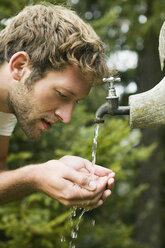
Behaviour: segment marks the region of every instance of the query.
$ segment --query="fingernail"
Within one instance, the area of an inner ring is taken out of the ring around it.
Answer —
[[[111,195],[111,190],[108,190],[107,193],[107,197]]]
[[[103,200],[100,199],[98,204],[100,207],[103,203]]]
[[[96,183],[92,181],[89,183],[89,186],[92,191],[93,190],[96,188]]]
[[[115,175],[115,173],[113,172],[112,173],[111,172],[109,176],[111,177],[114,177]]]
[[[114,183],[114,178],[110,178],[108,182],[109,184]]]

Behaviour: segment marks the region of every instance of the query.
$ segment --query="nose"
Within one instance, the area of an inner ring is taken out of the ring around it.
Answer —
[[[74,103],[73,102],[69,102],[69,103],[64,104],[66,105],[60,106],[57,110],[56,108],[55,115],[59,117],[60,120],[64,123],[69,123],[71,120],[73,110],[74,106]]]

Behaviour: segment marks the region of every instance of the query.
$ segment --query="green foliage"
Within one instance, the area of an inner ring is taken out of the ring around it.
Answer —
[[[91,23],[95,28],[98,33],[109,48],[109,51],[124,49],[132,49],[137,51],[141,51],[144,47],[144,40],[147,39],[149,43],[154,38],[156,37],[158,42],[158,37],[161,26],[165,18],[165,9],[164,11],[165,1],[163,0],[156,1],[154,0],[136,0],[133,2],[129,0],[125,0],[123,1],[119,0],[113,1],[101,0],[96,0],[94,5],[92,0],[82,2],[81,0],[76,6],[77,10],[81,9],[81,14],[82,12],[90,11],[92,14]],[[100,16],[96,18],[95,11],[100,12]],[[139,19],[142,16],[147,19],[144,22]],[[128,29],[123,29],[123,25],[127,25]]]
[[[60,236],[63,235],[68,236],[70,232],[70,226],[68,217],[72,213],[69,211],[64,212],[63,206],[60,212],[59,203],[51,198],[40,193],[37,193],[32,195],[21,201],[13,203],[7,204],[0,208],[0,220],[1,218],[0,227],[1,239],[0,243],[0,247],[12,248],[19,247],[33,247],[38,248],[43,247],[43,248],[47,247],[49,248],[60,247]]]
[[[92,231],[89,222],[85,227],[91,230],[89,234],[85,228],[83,230],[82,236],[77,246],[77,247],[81,248],[88,247],[95,248],[93,247],[112,248],[120,248],[118,247],[127,248],[133,248],[131,247],[138,248],[148,248],[148,247],[137,242],[136,242],[130,238],[133,231],[133,226],[129,226],[129,227],[123,224],[123,223],[119,221],[114,224],[112,222],[111,225],[109,225],[105,223],[104,222],[102,226],[96,224],[95,229],[94,227]],[[92,243],[89,247],[89,242],[90,244],[92,239]]]
[[[154,144],[149,147],[138,146],[141,135],[140,131],[131,131],[128,124],[128,120],[122,120],[117,118],[113,118],[110,120],[106,120],[105,124],[101,124],[99,133],[97,155],[97,163],[112,169],[112,170],[116,172],[116,181],[112,196],[103,206],[96,210],[94,215],[96,219],[96,226],[89,234],[89,228],[91,231],[90,222],[90,214],[87,214],[86,220],[82,225],[82,234],[80,230],[80,236],[78,240],[79,247],[102,247],[107,248],[114,247],[146,247],[135,242],[132,237],[134,230],[135,214],[133,210],[136,204],[136,202],[141,193],[148,188],[148,185],[137,185],[136,180],[138,176],[138,163],[145,161],[155,148],[156,144]],[[91,160],[92,139],[93,138],[94,126],[77,128],[77,139],[73,139],[72,146],[70,146],[70,150],[58,149],[56,153],[60,156],[67,154],[71,154],[84,157]],[[92,244],[88,241],[92,239]],[[130,218],[131,215],[132,221]]]
[[[112,169],[116,172],[116,183],[111,197],[100,208],[86,213],[84,217],[85,221],[81,223],[80,230],[77,241],[77,247],[82,248],[86,247],[91,248],[95,247],[108,248],[149,248],[141,244],[137,243],[134,239],[135,225],[135,214],[134,210],[140,194],[147,189],[150,185],[137,183],[137,178],[139,171],[139,164],[147,159],[154,149],[156,144],[146,147],[140,145],[141,134],[138,130],[131,131],[128,124],[128,120],[122,120],[118,118],[107,119],[100,127],[98,140],[97,163]],[[69,220],[70,211],[56,201],[41,193],[36,193],[22,200],[8,204],[0,207],[0,248],[53,248],[55,247],[66,248],[70,239],[71,226]],[[93,92],[87,100],[85,105],[79,104],[75,109],[71,124],[65,125],[57,125],[50,131],[39,141],[32,142],[28,141],[18,125],[13,136],[12,135],[8,161],[9,169],[17,168],[26,164],[42,162],[68,154],[81,156],[91,160],[91,153],[94,128],[91,121],[98,106],[104,102],[105,93],[104,89],[93,88]],[[107,50],[124,49],[122,48],[142,49],[144,36],[154,32],[154,36],[157,35],[164,11],[163,5],[164,1],[150,1],[145,0],[137,1],[119,1],[95,0],[94,5],[92,0],[84,1],[80,0],[78,5],[73,6],[84,17],[84,14],[87,10],[93,12],[99,10],[102,15],[98,18],[92,18],[91,23],[106,44]],[[40,1],[1,0],[0,9],[0,19],[7,19],[19,12],[25,5],[38,2]],[[141,14],[146,15],[149,21],[145,24],[140,24],[138,18]],[[128,23],[129,27],[128,33],[123,33],[121,29],[122,23]],[[67,242],[60,242],[61,235],[66,236]],[[59,0],[55,2],[65,4],[68,3],[63,0]],[[93,219],[97,220],[95,227],[91,224]],[[152,11],[150,17],[147,10],[151,8]],[[148,37],[152,40],[151,36]]]
[[[140,147],[139,142],[141,135],[139,131],[131,131],[129,127],[127,119],[123,120],[119,118],[114,118],[105,120],[105,124],[100,125],[98,140],[97,163],[110,168],[116,172],[116,181],[112,196],[99,208],[95,210],[87,212],[84,217],[86,221],[81,223],[78,238],[75,242],[77,243],[77,247],[81,247],[126,248],[132,247],[143,248],[147,248],[137,243],[133,240],[134,227],[134,212],[133,210],[139,195],[147,188],[147,185],[137,185],[136,180],[138,173],[138,163],[145,160],[153,150],[155,146],[145,147]],[[44,248],[59,247],[63,248],[67,247],[70,240],[71,226],[69,219],[70,212],[66,208],[56,201],[41,193],[36,193],[20,201],[4,205],[0,207],[0,247],[9,248],[23,247],[32,248],[42,247]],[[28,142],[24,136],[22,137],[22,132],[18,127],[13,137],[11,149],[8,161],[11,168],[17,167],[16,162],[21,166],[27,162],[38,162],[42,157],[46,160],[50,159],[50,154],[55,158],[68,154],[84,157],[91,160],[91,154],[94,130],[94,126],[88,125],[93,117],[92,113],[88,115],[85,106],[79,104],[75,109],[73,117],[72,124],[64,126],[58,126],[49,132],[41,141],[30,148]],[[15,153],[12,151],[16,144],[20,153]],[[91,226],[91,221],[94,217],[96,221],[96,226]],[[66,242],[60,242],[61,236],[66,237]],[[36,157],[35,149],[38,152]],[[23,138],[23,142],[19,139]],[[44,146],[47,150],[43,149]]]

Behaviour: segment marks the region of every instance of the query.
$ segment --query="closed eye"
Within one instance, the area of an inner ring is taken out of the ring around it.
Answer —
[[[57,90],[56,90],[60,97],[65,98],[69,97],[65,95],[64,94]]]
[[[70,97],[62,93],[61,91],[57,90],[56,91],[60,97],[66,100],[70,100]],[[74,102],[77,104],[80,102],[78,100]]]

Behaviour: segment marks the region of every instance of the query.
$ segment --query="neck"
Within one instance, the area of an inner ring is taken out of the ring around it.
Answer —
[[[8,63],[5,63],[0,66],[0,112],[4,112],[9,113],[11,112],[8,105],[8,94],[10,86],[10,85],[12,79],[10,74],[9,67]]]

